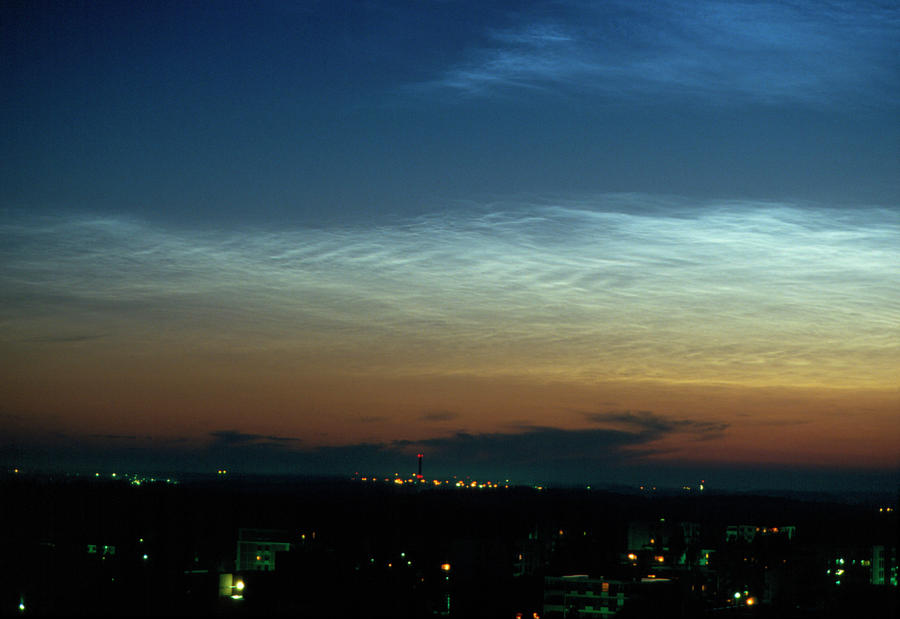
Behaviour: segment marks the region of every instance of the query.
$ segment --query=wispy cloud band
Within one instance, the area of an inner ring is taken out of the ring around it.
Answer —
[[[689,382],[889,387],[896,384],[900,342],[900,216],[889,208],[826,209],[779,203],[738,202],[697,204],[684,200],[635,195],[608,195],[548,203],[518,202],[432,215],[376,227],[202,232],[157,227],[135,220],[78,216],[7,218],[0,226],[0,312],[4,348],[51,346],[166,346],[178,341],[211,351],[224,349],[322,359],[354,372],[515,374],[576,380],[637,379]]]
[[[900,10],[894,5],[871,2],[690,2],[673,0],[652,3],[616,2],[593,3],[565,2],[556,4],[556,11],[541,11],[538,15],[522,14],[512,26],[490,31],[484,44],[423,87],[445,89],[469,96],[492,96],[512,88],[544,89],[564,93],[585,90],[604,93],[616,99],[662,94],[698,97],[715,101],[738,99],[774,103],[799,101],[818,105],[853,99],[897,102],[896,80]]]

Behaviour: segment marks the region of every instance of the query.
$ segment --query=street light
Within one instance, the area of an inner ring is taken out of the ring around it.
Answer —
[[[233,592],[231,598],[235,600],[243,600],[243,591],[245,587],[245,584],[243,580],[239,580],[234,584],[232,586]]]

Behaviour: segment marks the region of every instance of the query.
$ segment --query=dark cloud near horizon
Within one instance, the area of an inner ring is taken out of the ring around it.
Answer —
[[[19,340],[23,342],[36,343],[76,343],[96,340],[108,337],[108,334],[78,334],[74,335],[51,335],[27,338]]]
[[[731,425],[726,422],[716,422],[688,419],[675,419],[659,415],[651,411],[626,411],[592,412],[580,411],[585,419],[593,423],[604,424],[617,424],[634,431],[647,440],[655,440],[668,434],[679,433],[693,435],[696,440],[710,440],[721,436]]]
[[[359,471],[374,473],[407,472],[414,470],[416,452],[425,451],[432,474],[442,475],[479,473],[508,478],[526,476],[563,479],[575,473],[621,467],[638,462],[648,455],[660,452],[645,446],[659,435],[613,429],[589,429],[573,430],[539,426],[521,426],[512,432],[472,433],[461,430],[447,436],[416,440],[401,439],[388,442],[365,442],[333,446],[306,446],[300,438],[242,432],[233,428],[208,432],[211,440],[203,443],[185,438],[143,441],[135,435],[94,434],[82,439],[71,436],[58,436],[52,442],[24,438],[10,443],[2,450],[10,461],[29,454],[42,460],[41,454],[67,453],[65,466],[74,468],[95,467],[104,463],[124,469],[143,468],[202,472],[222,467],[248,472],[346,475]]]
[[[522,426],[516,432],[474,433],[458,431],[450,435],[419,440],[400,439],[388,442],[366,442],[334,446],[304,446],[299,439],[245,433],[232,429],[209,432],[214,441],[194,452],[202,460],[212,460],[233,470],[347,475],[360,470],[371,474],[408,473],[414,469],[416,452],[425,452],[430,473],[441,476],[475,474],[501,478],[528,476],[562,479],[575,475],[594,474],[600,469],[618,469],[640,461],[648,455],[661,452],[644,446],[658,435],[607,429],[572,430],[539,426]]]
[[[727,425],[687,420],[670,420],[648,413],[624,413],[594,414],[594,420],[624,423],[624,428],[565,429],[533,425],[521,425],[509,432],[477,433],[459,430],[449,435],[417,440],[402,439],[386,442],[363,442],[344,445],[308,446],[300,438],[242,432],[236,429],[215,430],[207,433],[211,440],[201,443],[187,438],[143,441],[136,435],[94,434],[82,439],[71,436],[59,436],[51,442],[24,439],[10,443],[5,450],[8,457],[18,453],[58,453],[64,447],[71,466],[88,463],[110,462],[121,468],[130,460],[134,467],[160,468],[159,463],[166,463],[167,470],[204,471],[222,467],[249,472],[347,475],[361,470],[372,473],[405,472],[413,470],[415,452],[425,452],[433,475],[469,474],[478,471],[496,478],[531,477],[560,480],[595,475],[645,463],[648,456],[665,453],[650,444],[670,433],[693,432],[702,437],[713,435]],[[438,420],[453,419],[450,414]]]
[[[478,434],[461,431],[447,437],[439,437],[416,441],[395,441],[391,445],[401,448],[409,446],[426,447],[465,461],[493,460],[499,457],[511,462],[524,462],[534,460],[537,454],[539,458],[562,458],[595,457],[598,449],[617,451],[625,447],[632,447],[647,442],[643,436],[623,431],[602,429],[572,430],[540,426],[524,426],[520,432],[497,433],[482,433]]]
[[[414,474],[416,464],[415,453],[425,452],[425,475],[442,478],[454,475],[526,483],[624,485],[643,483],[676,486],[704,478],[711,489],[869,489],[879,491],[896,486],[900,470],[833,468],[766,465],[726,465],[706,466],[675,461],[662,462],[648,456],[662,454],[650,445],[664,430],[637,432],[614,429],[567,430],[540,426],[523,426],[521,431],[478,434],[463,432],[419,441],[399,440],[388,443],[362,442],[348,445],[309,447],[299,445],[297,439],[244,433],[232,429],[210,432],[213,441],[204,444],[187,437],[145,441],[122,440],[124,435],[96,435],[80,438],[62,435],[29,439],[6,437],[0,444],[0,461],[7,466],[70,472],[123,472],[210,473],[223,466],[238,474],[267,474],[348,477],[355,473],[381,476]]]
[[[214,446],[219,444],[230,445],[257,444],[271,442],[280,443],[297,442],[301,442],[302,439],[291,437],[284,437],[273,435],[264,435],[244,433],[234,430],[219,430],[208,433],[214,438]]]
[[[434,422],[450,421],[459,417],[459,413],[446,410],[436,410],[432,411],[427,411],[422,414],[420,418],[425,421]]]
[[[411,454],[415,451],[423,451],[429,464],[439,462],[442,469],[453,473],[474,471],[495,479],[529,478],[584,481],[601,477],[641,462],[648,456],[660,452],[645,445],[651,440],[648,436],[620,430],[602,429],[564,429],[540,426],[522,426],[520,431],[477,434],[461,431],[448,436],[415,441],[405,440],[395,441],[387,446],[388,450]]]

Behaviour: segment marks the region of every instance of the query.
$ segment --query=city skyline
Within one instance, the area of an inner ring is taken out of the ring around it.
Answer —
[[[0,361],[5,384],[0,394],[0,451],[8,466],[285,473],[334,475],[412,473],[419,452],[436,476],[454,474],[563,483],[684,483],[704,477],[715,487],[893,491],[900,480],[900,92],[900,11],[892,5],[852,2],[585,4],[573,3],[282,3],[204,5],[88,3],[31,4],[2,7],[2,95],[6,126],[0,141]]]

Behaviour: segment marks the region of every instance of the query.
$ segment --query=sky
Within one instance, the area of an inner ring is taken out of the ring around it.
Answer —
[[[60,470],[155,470],[317,474],[409,474],[423,451],[429,476],[464,475],[560,484],[693,484],[705,477],[708,487],[892,491],[900,479],[900,4],[862,1],[436,2],[10,2],[0,5],[0,453],[5,465]]]

